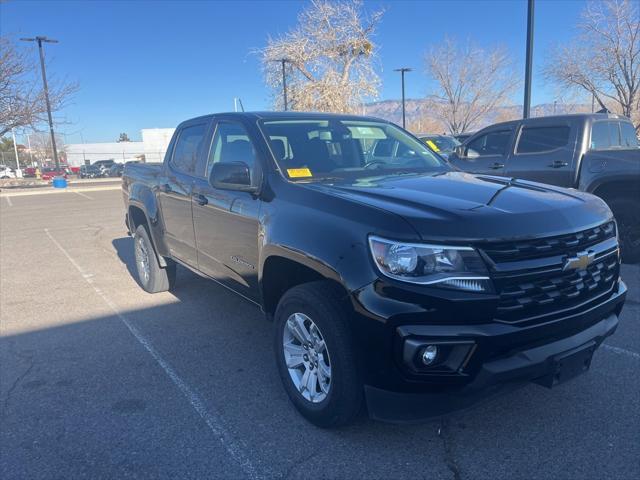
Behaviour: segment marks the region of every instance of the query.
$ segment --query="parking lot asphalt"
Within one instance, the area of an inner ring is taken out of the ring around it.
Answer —
[[[310,425],[294,410],[281,386],[273,357],[270,325],[255,307],[215,284],[180,268],[175,292],[150,295],[140,289],[132,276],[134,267],[132,241],[125,233],[121,192],[98,190],[71,194],[0,197],[0,477],[5,478],[290,478],[533,479],[640,478],[640,266],[624,266],[623,275],[630,293],[617,333],[596,353],[590,372],[552,390],[532,385],[447,418],[418,425],[394,425],[375,422],[363,417],[347,428],[327,432]]]

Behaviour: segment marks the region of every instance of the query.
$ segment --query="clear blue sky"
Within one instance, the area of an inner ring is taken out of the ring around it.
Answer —
[[[248,110],[261,110],[270,108],[270,97],[261,77],[258,59],[251,50],[264,46],[269,35],[278,36],[295,25],[297,14],[307,3],[296,1],[90,1],[13,1],[0,4],[0,32],[12,37],[44,35],[60,40],[59,44],[46,46],[50,76],[79,81],[80,91],[62,114],[71,124],[61,128],[69,143],[80,142],[80,131],[86,142],[115,140],[120,132],[127,132],[132,139],[139,139],[141,128],[174,126],[182,120],[199,114],[233,110],[233,97],[240,96]],[[387,11],[375,38],[380,47],[380,72],[383,83],[379,99],[399,98],[399,76],[392,70],[402,65],[416,68],[407,77],[408,97],[423,97],[427,91],[427,79],[424,73],[424,54],[429,45],[440,41],[446,35],[472,40],[481,45],[503,44],[509,48],[523,72],[526,26],[526,0],[478,0],[426,1],[370,0],[365,5],[372,10],[382,7]],[[553,102],[552,92],[544,87],[539,70],[550,45],[570,38],[585,0],[536,0],[536,10],[533,103]],[[521,104],[521,91],[513,100]]]

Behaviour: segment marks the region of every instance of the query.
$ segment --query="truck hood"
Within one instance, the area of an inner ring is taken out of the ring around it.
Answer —
[[[344,199],[369,205],[402,216],[424,240],[472,241],[495,240],[505,240],[551,236],[585,229],[602,223],[611,218],[611,212],[603,201],[594,196],[577,191],[511,178],[469,174],[460,172],[448,172],[434,175],[411,175],[371,177],[351,182],[339,182],[332,184],[311,183],[307,186]]]

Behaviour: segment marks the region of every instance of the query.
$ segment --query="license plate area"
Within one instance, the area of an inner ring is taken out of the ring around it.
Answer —
[[[551,366],[549,374],[533,381],[536,383],[551,388],[561,383],[563,383],[587,371],[590,367],[591,361],[596,347],[596,343],[592,341],[584,345],[558,355],[551,358]]]

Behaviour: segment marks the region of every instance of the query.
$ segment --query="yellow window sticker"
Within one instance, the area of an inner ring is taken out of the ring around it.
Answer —
[[[297,168],[293,169],[287,169],[287,173],[290,178],[297,178],[312,177],[312,173],[309,168]]]
[[[436,152],[436,153],[440,151],[436,144],[431,140],[427,140],[426,143],[432,150]]]

